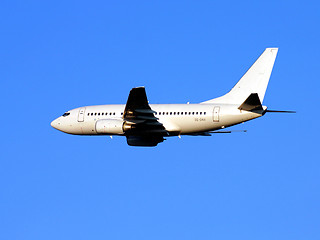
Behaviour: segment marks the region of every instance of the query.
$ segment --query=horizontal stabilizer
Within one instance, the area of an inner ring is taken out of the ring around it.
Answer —
[[[189,134],[186,135],[197,136],[213,136],[210,134],[222,133],[226,133],[241,132],[247,132],[247,130],[233,130],[229,131],[213,131],[201,132]]]
[[[281,113],[296,113],[296,111],[291,111],[277,110],[266,110],[265,112]]]
[[[250,111],[259,110],[263,110],[261,103],[261,102],[257,93],[251,93],[247,99],[240,105],[238,109],[243,110]]]
[[[209,133],[226,133],[241,132],[247,132],[247,130],[233,130],[229,131],[214,131]]]

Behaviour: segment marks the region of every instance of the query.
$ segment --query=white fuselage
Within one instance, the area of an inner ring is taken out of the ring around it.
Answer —
[[[157,117],[171,136],[197,133],[216,130],[241,123],[261,116],[263,114],[238,109],[239,105],[223,104],[205,104],[150,104],[151,109],[156,112],[153,116]],[[118,127],[108,131],[109,128],[104,128],[108,130],[101,131],[97,128],[99,121],[104,120],[116,120],[113,122],[123,123],[123,113],[126,105],[96,105],[77,108],[69,111],[65,115],[54,120],[51,124],[51,126],[66,133],[80,135],[125,135],[122,129]]]
[[[59,130],[70,134],[85,135],[122,135],[126,136],[128,145],[133,146],[155,146],[165,140],[164,137],[182,135],[191,135],[210,136],[214,131],[235,125],[256,118],[260,117],[268,110],[262,104],[278,50],[278,48],[266,48],[257,60],[228,93],[220,97],[196,104],[149,104],[144,86],[131,88],[126,105],[103,105],[80,107],[67,112],[52,122],[51,126]],[[229,131],[218,131],[221,132],[231,132]]]

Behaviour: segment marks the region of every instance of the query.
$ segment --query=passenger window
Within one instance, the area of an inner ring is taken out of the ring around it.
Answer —
[[[204,112],[204,115],[206,115],[206,112]]]
[[[198,115],[198,112],[196,112],[196,115]]]
[[[102,115],[104,115],[103,111],[101,114]]]
[[[112,114],[115,115],[115,112]]]
[[[172,115],[172,112],[170,112],[170,115]]]
[[[97,114],[98,113],[94,113],[95,117]]]
[[[100,116],[100,113],[97,114]]]
[[[91,116],[93,116],[93,113],[91,113]]]
[[[200,115],[202,115],[202,112],[200,112]]]
[[[189,112],[189,115],[191,115],[191,112]]]
[[[176,115],[176,112],[174,112],[174,115]]]
[[[159,115],[161,115],[161,112],[159,112]]]
[[[196,114],[194,113],[196,112],[192,112],[192,115]]]

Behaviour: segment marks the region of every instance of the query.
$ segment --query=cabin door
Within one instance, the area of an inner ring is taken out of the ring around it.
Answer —
[[[78,118],[78,122],[83,122],[84,121],[85,109],[86,108],[81,108],[79,109]]]
[[[219,122],[219,117],[220,107],[214,107],[213,112],[213,122]]]

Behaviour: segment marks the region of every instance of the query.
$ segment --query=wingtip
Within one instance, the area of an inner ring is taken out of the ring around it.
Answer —
[[[130,91],[138,89],[145,89],[145,87],[144,86],[140,86],[138,87],[133,87]]]

